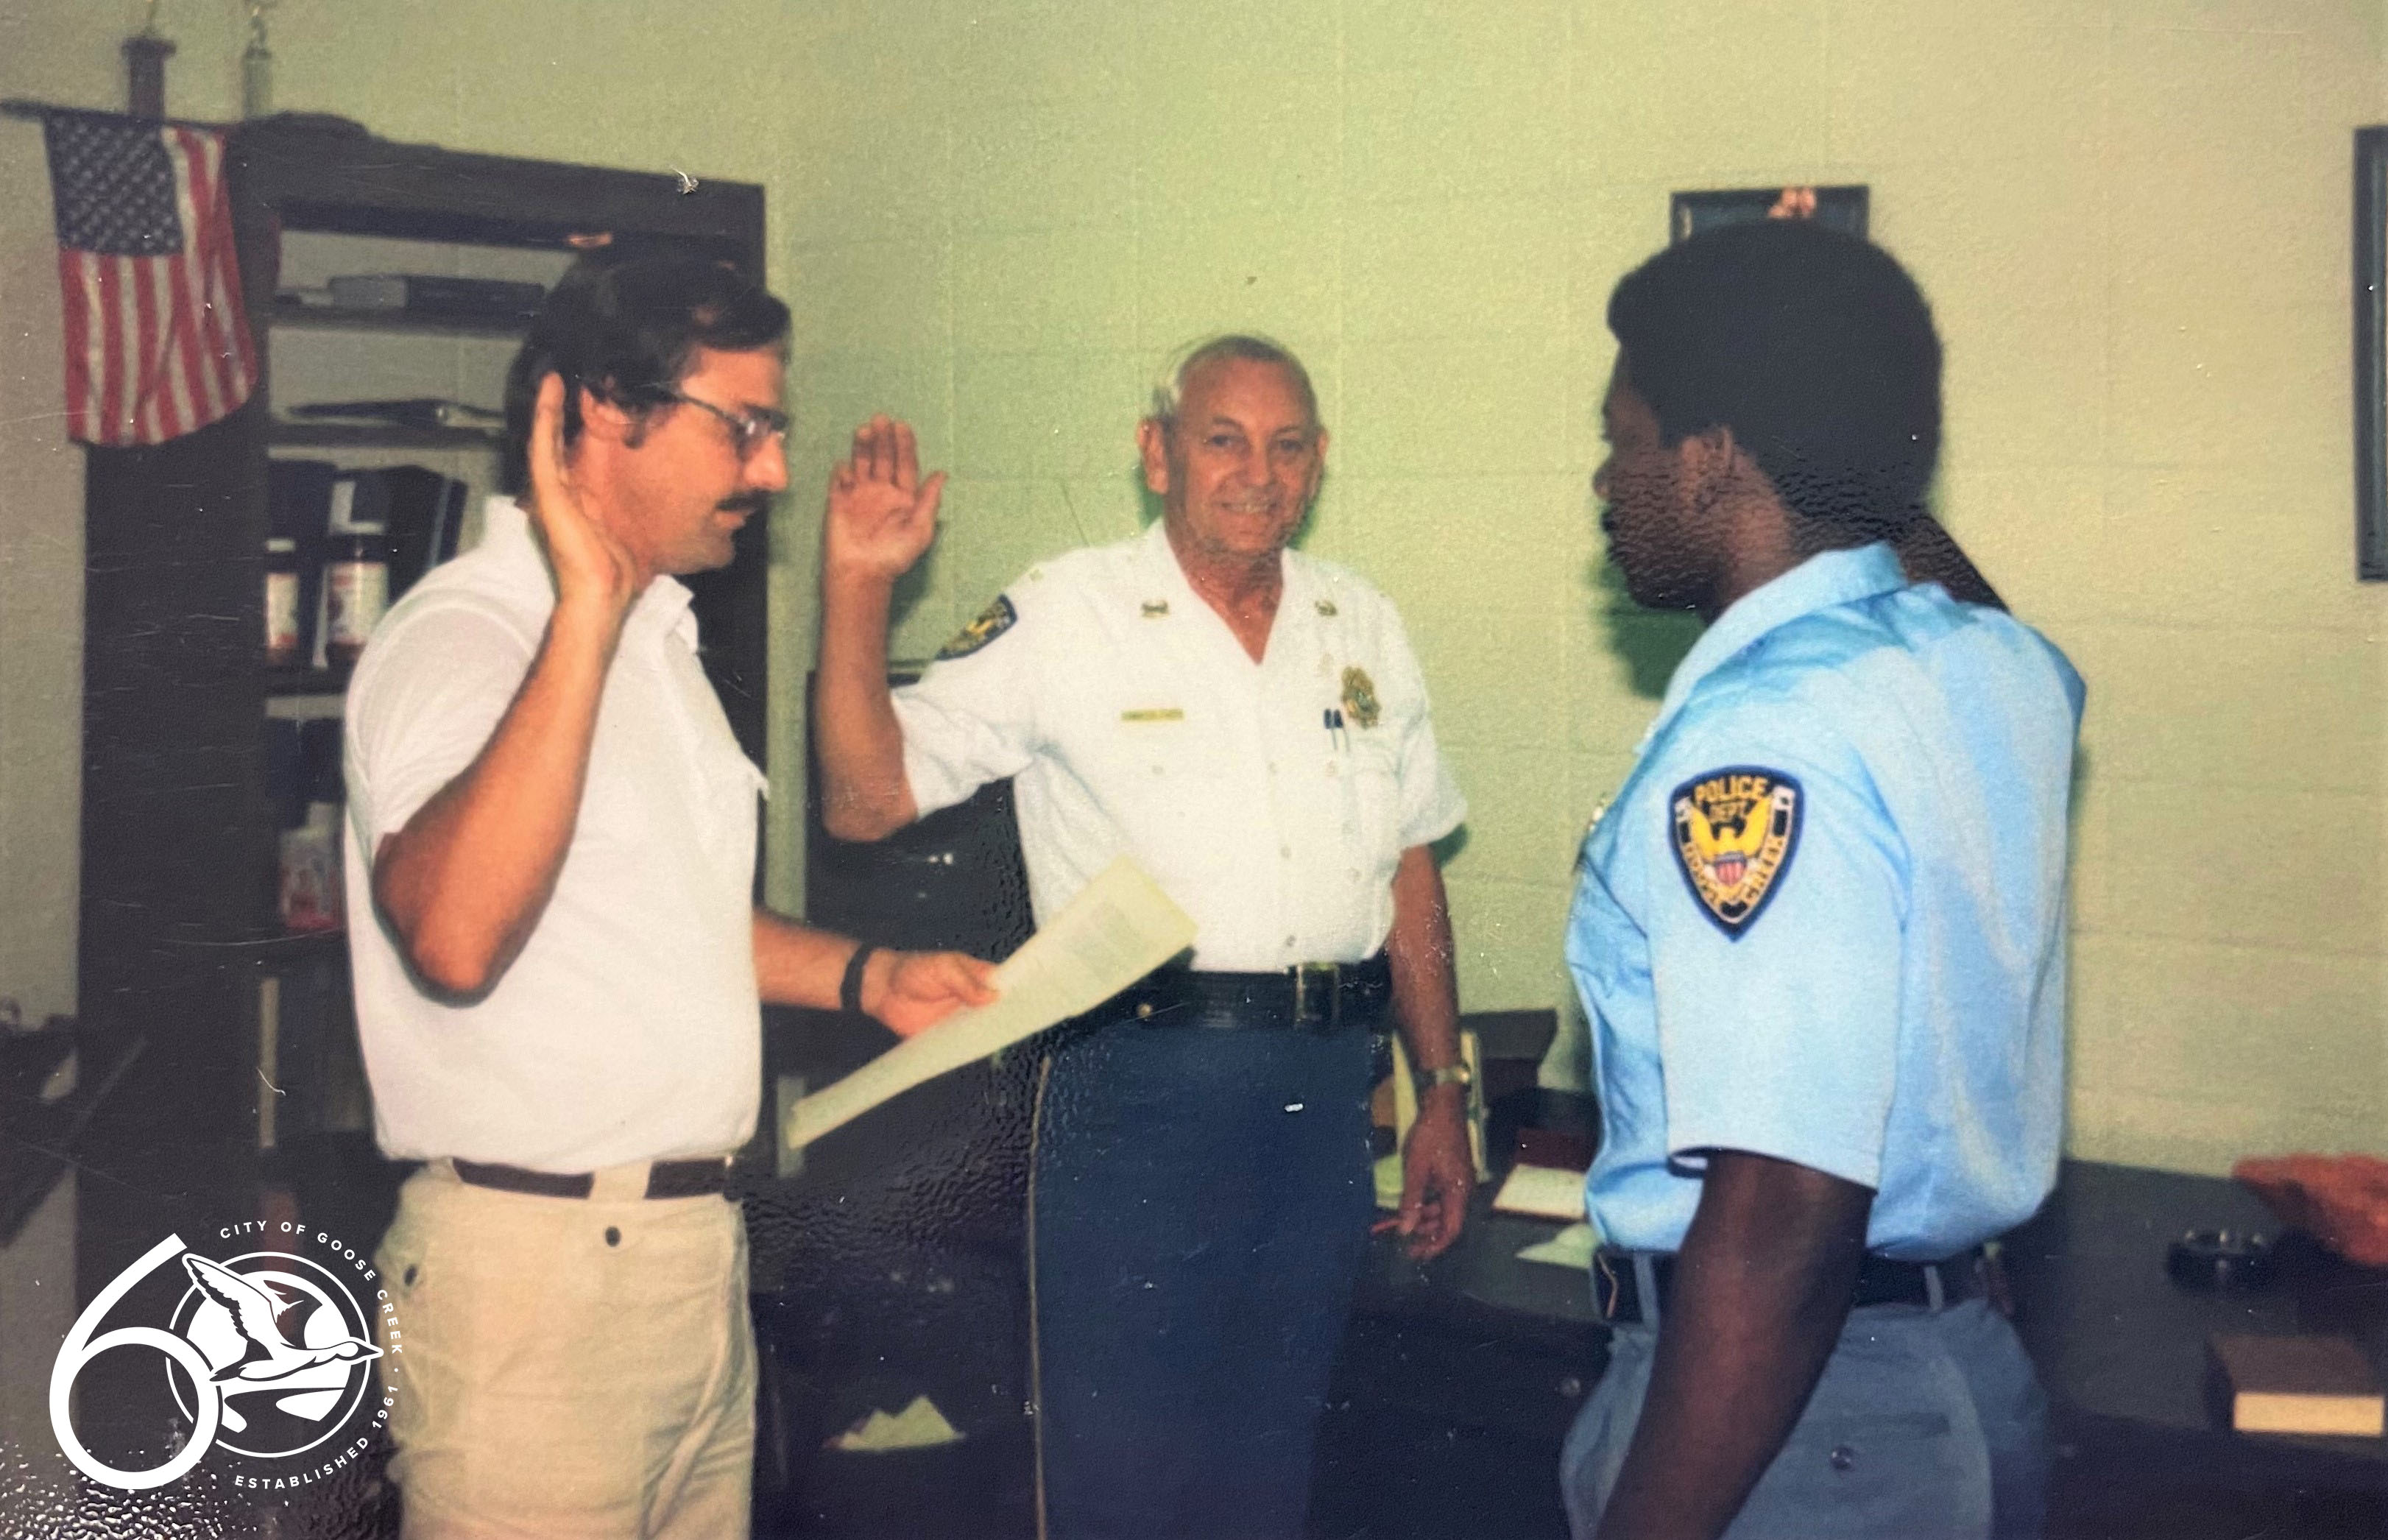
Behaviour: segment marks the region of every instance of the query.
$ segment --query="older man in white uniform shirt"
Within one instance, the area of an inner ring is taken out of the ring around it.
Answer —
[[[510,380],[508,482],[528,501],[493,500],[482,544],[424,579],[378,629],[357,669],[347,709],[348,880],[359,1021],[384,1152],[427,1163],[407,1184],[377,1259],[399,1327],[384,1355],[408,1536],[723,1537],[747,1533],[753,1432],[753,1351],[739,1211],[723,1198],[727,1157],[755,1128],[760,1072],[759,999],[866,1008],[901,1033],[986,996],[983,965],[957,956],[883,953],[770,916],[751,904],[758,773],[739,750],[700,665],[689,592],[671,577],[727,564],[734,530],[782,487],[784,306],[743,277],[706,261],[585,263],[558,286],[534,324]]]
[[[1406,1154],[1402,1228],[1426,1255],[1456,1237],[1473,1177],[1462,1122],[1449,925],[1430,844],[1458,825],[1466,808],[1437,757],[1424,683],[1391,603],[1355,575],[1287,549],[1318,488],[1326,442],[1306,374],[1290,353],[1260,338],[1221,337],[1188,350],[1163,379],[1138,446],[1165,517],[1138,538],[1048,560],[1012,584],[914,685],[889,694],[883,653],[891,588],[930,542],[942,477],[919,480],[909,429],[876,419],[832,478],[824,538],[822,645],[817,726],[828,827],[845,837],[876,838],[997,778],[1013,777],[1035,910],[1049,915],[1120,853],[1136,859],[1199,923],[1189,967],[1168,968],[1111,1002],[1048,1059],[1040,1098],[1031,1213],[1041,1499],[1052,1535],[1295,1536],[1302,1533],[1314,1429],[1374,1210],[1367,1156],[1368,1027],[1391,1013],[1430,1084]]]

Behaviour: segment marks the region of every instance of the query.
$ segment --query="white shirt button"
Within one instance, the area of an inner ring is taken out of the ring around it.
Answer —
[[[1280,859],[1292,859],[1292,852],[1289,846],[1284,846],[1280,847]]]

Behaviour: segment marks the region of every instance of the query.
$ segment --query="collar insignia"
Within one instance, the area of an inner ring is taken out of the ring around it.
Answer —
[[[1166,617],[1170,613],[1169,605],[1166,600],[1149,600],[1141,603],[1140,611],[1143,617],[1148,618]]]

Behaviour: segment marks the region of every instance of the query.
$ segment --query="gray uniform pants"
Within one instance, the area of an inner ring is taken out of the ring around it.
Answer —
[[[2050,1457],[2045,1397],[2011,1325],[1978,1299],[1934,1311],[1921,1305],[1889,1305],[1853,1310],[1806,1411],[1727,1532],[1726,1540],[1773,1540],[1830,1536],[1841,1540],[2026,1540],[2042,1532]],[[1658,1329],[1632,1324],[1615,1328],[1610,1365],[1572,1428],[1562,1453],[1560,1482],[1576,1540],[1591,1540],[1624,1459],[1648,1388]]]

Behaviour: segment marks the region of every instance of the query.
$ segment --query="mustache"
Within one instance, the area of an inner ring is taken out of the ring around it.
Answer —
[[[717,511],[745,514],[751,517],[766,515],[774,500],[771,494],[761,491],[750,491],[725,498],[717,504]]]

